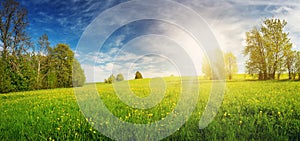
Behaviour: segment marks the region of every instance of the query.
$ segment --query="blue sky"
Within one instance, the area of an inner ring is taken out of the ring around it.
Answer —
[[[35,40],[44,33],[45,33],[49,36],[52,47],[58,43],[66,43],[70,45],[74,50],[82,33],[85,29],[93,20],[96,16],[106,9],[111,7],[119,3],[125,1],[117,0],[19,0],[20,3],[27,8],[29,12],[28,16],[30,23],[28,30],[33,40]]]
[[[239,72],[243,74],[245,58],[242,54],[245,43],[245,33],[255,26],[259,26],[265,18],[275,17],[287,20],[288,24],[286,28],[294,45],[293,49],[300,50],[300,19],[299,15],[300,11],[300,2],[296,1],[278,0],[271,1],[257,0],[246,1],[242,0],[175,0],[171,2],[179,2],[171,7],[168,0],[162,1],[156,0],[156,4],[151,5],[151,2],[146,2],[149,6],[140,6],[131,1],[115,0],[20,0],[21,4],[29,10],[29,18],[30,24],[28,31],[34,41],[44,33],[48,34],[52,46],[58,43],[68,43],[76,53],[76,56],[81,63],[86,73],[88,82],[95,81],[102,81],[112,73],[123,73],[126,79],[132,79],[134,76],[134,72],[138,70],[146,77],[151,77],[168,76],[172,74],[176,75],[191,74],[190,70],[194,69],[197,74],[201,74],[201,60],[204,56],[204,52],[210,48],[202,43],[206,41],[196,42],[191,33],[194,30],[201,30],[201,25],[197,25],[190,26],[189,23],[196,23],[199,18],[204,21],[202,34],[210,34],[203,28],[208,28],[212,32],[215,39],[221,48],[225,52],[233,52],[238,59]],[[165,21],[157,19],[140,19],[125,23],[128,18],[134,19],[134,16],[140,16],[147,15],[151,17],[165,17],[171,20]],[[106,26],[100,22],[100,17],[106,17]],[[155,15],[151,15],[151,8],[153,6],[161,11],[152,11]],[[182,24],[173,23],[169,21],[177,19],[185,19],[177,22]],[[111,32],[109,27],[118,25],[118,27]],[[195,12],[196,16],[189,15],[190,11]],[[86,41],[86,37],[90,37],[92,41]],[[122,9],[122,13],[118,13],[118,9]],[[119,16],[124,14],[129,16]]]

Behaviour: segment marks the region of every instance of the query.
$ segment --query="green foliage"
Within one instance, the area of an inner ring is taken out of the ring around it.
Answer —
[[[83,86],[85,79],[84,73],[79,64],[74,58],[74,54],[68,45],[63,44],[59,44],[52,49],[48,40],[48,36],[45,34],[40,37],[36,46],[34,46],[27,35],[26,30],[27,24],[28,26],[27,10],[19,5],[21,4],[14,0],[1,1],[0,14],[1,19],[0,22],[0,40],[1,44],[0,59],[0,93],[4,93],[16,91],[23,91],[50,88],[66,87],[79,86]],[[74,78],[72,75],[73,61],[76,69],[74,69]]]
[[[73,85],[74,87],[78,87],[78,86],[80,87],[84,85],[86,78],[84,74],[84,70],[81,68],[80,63],[76,60],[78,59],[74,59],[73,66]]]
[[[112,74],[107,78],[109,79],[105,79],[105,83],[111,84],[116,81],[116,79],[114,75]]]
[[[207,59],[208,58],[203,58],[202,63],[202,71],[209,80],[212,80],[213,79],[213,75],[210,63],[209,62]]]
[[[138,70],[135,74],[135,79],[143,79],[143,76],[142,75]]]
[[[30,48],[31,43],[30,43],[29,39],[26,34],[26,28],[28,24],[27,17],[27,10],[21,7],[19,3],[13,0],[7,0],[5,1],[1,1],[0,16],[1,17],[0,24],[0,39],[2,51],[0,51],[1,56],[0,81],[0,93],[3,92],[17,91],[19,89],[31,89],[28,85],[28,80],[29,82],[32,76],[30,72],[30,63],[26,53],[27,49]],[[28,73],[28,76],[23,75],[24,72]]]
[[[6,58],[6,56],[2,56],[1,58],[0,65],[0,92],[1,92],[5,93],[10,92],[14,90],[14,86],[11,83],[11,76],[10,69],[11,71],[8,60],[4,59]]]
[[[119,73],[116,78],[116,81],[123,81],[124,79],[124,78],[123,74]]]
[[[294,57],[296,58],[295,61],[296,59],[295,68],[294,67],[295,70],[295,75],[297,72],[298,76],[298,80],[300,80],[300,52],[298,51],[296,52]]]
[[[49,62],[47,62],[48,56],[49,56],[48,52],[50,48],[50,43],[48,40],[48,36],[45,34],[44,34],[39,38],[37,46],[35,49],[36,52],[37,50],[37,55],[34,51],[35,61],[36,67],[35,65],[36,71],[36,89],[45,88],[46,84],[45,85],[45,80],[47,73],[47,68],[52,66],[49,66]]]
[[[248,56],[248,60],[246,62],[246,68],[249,74],[258,74],[260,80],[275,79],[275,74],[279,74],[278,77],[280,77],[280,74],[284,72],[287,68],[287,63],[289,63],[287,58],[291,51],[292,45],[288,36],[288,33],[284,32],[284,28],[287,23],[285,20],[275,19],[266,19],[263,23],[260,29],[254,28],[250,31],[246,33],[246,42],[247,44],[244,51],[245,56]]]
[[[51,53],[51,55],[54,60],[55,61],[54,66],[56,73],[57,79],[59,80],[58,82],[58,86],[56,87],[72,87],[72,69],[74,58],[74,54],[73,52],[68,45],[64,44],[58,44],[53,50]]]
[[[179,129],[174,133],[163,140],[299,140],[300,122],[300,98],[299,83],[292,81],[231,81],[226,83],[226,91],[222,105],[213,121],[205,128],[200,130],[198,126],[199,122],[210,96],[211,88],[211,81],[200,81],[201,85],[193,84],[201,88],[199,99],[195,109],[188,121]],[[6,124],[0,124],[1,133],[0,139],[5,140],[33,140],[37,139],[52,140],[109,140],[90,125],[87,121],[92,121],[83,116],[77,104],[73,89],[61,88],[63,89],[45,90],[13,93],[0,95],[0,122]],[[132,108],[122,102],[116,94],[112,85],[96,84],[98,92],[106,106],[111,112],[114,115],[125,122],[145,124],[155,122],[161,120],[173,112],[179,100],[181,91],[181,87],[180,79],[176,77],[164,78],[167,88],[164,99],[159,104],[152,108],[148,109],[138,109]],[[144,79],[140,81],[129,81],[131,90],[139,97],[146,97],[151,91],[149,84],[151,79]],[[167,123],[160,128],[167,128],[172,125]],[[182,117],[178,114],[175,114],[173,118]],[[110,121],[102,121],[105,123],[110,124]],[[87,85],[82,88],[89,88]]]
[[[47,48],[47,53],[41,54],[35,54],[24,53],[18,56],[10,55],[2,55],[1,60],[0,75],[2,75],[0,83],[1,85],[0,89],[0,93],[4,93],[16,91],[24,91],[38,89],[43,89],[65,87],[72,87],[83,86],[85,82],[85,77],[84,72],[79,63],[74,57],[74,53],[73,52],[68,45],[63,44],[59,44],[54,48]]]
[[[226,74],[229,80],[231,80],[234,73],[235,75],[238,72],[237,61],[235,56],[230,52],[229,53],[225,53],[224,55],[225,67]]]

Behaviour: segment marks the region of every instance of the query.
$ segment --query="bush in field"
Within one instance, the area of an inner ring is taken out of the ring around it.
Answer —
[[[142,75],[138,70],[135,75],[135,79],[143,79],[143,76]]]
[[[116,81],[123,81],[124,80],[124,76],[120,73],[119,73],[116,78]]]
[[[105,79],[105,83],[111,84],[112,83],[116,81],[116,79],[114,75],[112,74],[108,77],[110,78]]]

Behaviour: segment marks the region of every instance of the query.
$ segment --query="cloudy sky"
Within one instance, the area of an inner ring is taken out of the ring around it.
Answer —
[[[87,81],[102,81],[112,73],[122,73],[126,79],[133,79],[135,71],[140,71],[146,77],[156,77],[174,75],[188,75],[201,74],[201,59],[206,55],[214,57],[210,50],[217,48],[215,41],[224,52],[233,52],[238,59],[239,72],[244,74],[244,64],[245,60],[242,52],[245,45],[245,33],[255,26],[259,26],[265,18],[278,18],[287,20],[288,24],[285,30],[290,33],[290,37],[295,50],[300,50],[300,19],[299,15],[300,11],[300,2],[296,1],[280,0],[269,1],[253,0],[249,1],[241,0],[177,0],[171,1],[167,0],[143,1],[100,0],[20,0],[21,4],[28,8],[30,24],[28,31],[34,40],[44,33],[48,34],[52,45],[59,43],[68,43],[76,53],[76,56],[81,63],[87,76]]]

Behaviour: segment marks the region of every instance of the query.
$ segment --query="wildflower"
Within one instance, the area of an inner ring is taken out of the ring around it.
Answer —
[[[152,117],[153,116],[152,112],[151,114],[148,114],[148,117]]]

